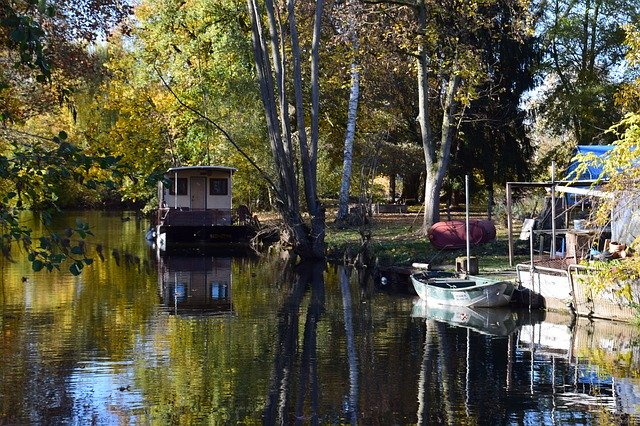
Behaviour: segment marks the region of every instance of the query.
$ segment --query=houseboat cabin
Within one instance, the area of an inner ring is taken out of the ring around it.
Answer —
[[[192,246],[209,246],[215,248],[247,246],[256,231],[247,206],[241,206],[237,209],[233,210],[232,187],[232,178],[235,168],[219,166],[189,166],[172,168],[165,173],[165,179],[159,182],[158,189],[159,204],[156,231],[157,247],[163,251],[173,248]]]

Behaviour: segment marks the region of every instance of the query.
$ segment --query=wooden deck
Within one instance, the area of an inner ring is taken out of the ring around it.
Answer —
[[[227,226],[232,224],[232,213],[230,209],[195,210],[179,209],[163,209],[159,211],[159,222],[165,226],[180,226],[197,227],[220,226]]]

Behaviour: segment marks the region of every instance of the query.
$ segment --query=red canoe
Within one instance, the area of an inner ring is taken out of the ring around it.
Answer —
[[[428,233],[429,239],[434,246],[439,249],[458,249],[466,247],[466,225],[465,221],[457,220],[452,221],[436,222],[430,229]],[[471,220],[469,233],[471,244],[476,245],[488,242],[495,239],[496,233],[495,225],[489,220]]]

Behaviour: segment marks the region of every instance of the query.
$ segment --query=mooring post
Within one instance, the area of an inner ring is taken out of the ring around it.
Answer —
[[[512,221],[512,204],[511,183],[507,181],[506,188],[506,198],[507,218],[508,240],[508,250],[509,262],[510,268],[514,266],[513,240],[512,230],[513,226]]]
[[[556,205],[555,190],[556,186],[555,179],[555,161],[552,161],[551,170],[551,207],[552,223],[551,221],[552,229],[552,234],[550,252],[551,250],[551,259],[555,259],[556,255]]]

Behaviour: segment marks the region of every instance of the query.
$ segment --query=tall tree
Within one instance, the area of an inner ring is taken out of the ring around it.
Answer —
[[[114,166],[116,158],[108,156],[90,156],[68,140],[68,133],[62,129],[65,125],[59,106],[64,104],[75,119],[72,91],[78,78],[87,75],[93,64],[86,46],[101,34],[106,35],[115,23],[127,15],[129,7],[116,0],[101,2],[28,1],[17,0],[0,3],[0,100],[0,179],[2,186],[0,193],[0,248],[5,256],[10,256],[10,247],[17,242],[22,243],[34,270],[59,268],[64,261],[71,259],[70,271],[76,275],[92,260],[85,257],[81,244],[71,247],[69,241],[72,235],[82,239],[91,232],[86,225],[79,223],[75,229],[69,229],[63,234],[48,231],[37,240],[31,229],[22,226],[19,219],[22,211],[28,208],[43,208],[42,221],[47,230],[59,196],[57,192],[64,180],[88,187],[96,187],[95,173],[97,169],[107,169]],[[32,130],[27,120],[45,112],[59,119],[54,128]]]
[[[521,34],[513,28],[521,23],[521,17],[527,13],[526,4],[514,4],[510,2],[498,1],[492,6],[494,18],[490,27],[477,33],[483,63],[487,63],[487,78],[477,89],[479,96],[470,103],[458,137],[456,142],[459,146],[454,149],[458,155],[459,173],[455,178],[460,183],[464,182],[464,174],[473,174],[474,170],[481,171],[483,182],[487,195],[487,213],[490,218],[492,214],[494,184],[504,185],[509,180],[530,180],[532,173],[533,146],[527,134],[525,126],[526,113],[520,107],[520,101],[524,93],[533,87],[535,69],[539,63],[538,39],[532,34]]]
[[[418,92],[418,115],[419,133],[425,161],[425,174],[423,232],[427,230],[431,224],[439,220],[439,203],[442,184],[449,165],[452,142],[459,122],[470,100],[478,96],[477,88],[487,77],[487,64],[483,64],[477,39],[478,30],[489,28],[494,17],[492,6],[496,1],[463,1],[451,0],[440,2],[425,0],[408,0],[388,2],[400,6],[396,14],[398,18],[396,24],[406,27],[402,33],[387,36],[401,49],[414,58]],[[525,31],[525,24],[516,26],[517,31]],[[527,16],[520,16],[523,22]]]
[[[351,48],[352,58],[350,68],[351,79],[346,128],[344,144],[342,176],[339,195],[339,205],[336,220],[343,221],[348,215],[348,207],[353,159],[353,146],[355,135],[358,105],[360,94],[360,75],[359,44],[357,19],[362,7],[355,0],[345,2],[342,6],[344,10],[344,20],[346,24],[346,35],[351,44]]]
[[[556,0],[541,3],[539,30],[542,36],[545,59],[541,74],[544,79],[544,95],[540,111],[550,124],[555,133],[569,132],[576,144],[593,144],[610,142],[612,137],[604,132],[620,118],[620,110],[614,105],[613,96],[625,79],[623,72],[625,50],[623,25],[637,21],[640,15],[640,0]]]
[[[248,8],[252,26],[253,48],[258,81],[263,104],[274,165],[277,176],[275,191],[277,199],[276,206],[286,227],[295,252],[304,258],[321,258],[325,256],[325,212],[317,193],[317,172],[319,108],[319,82],[318,76],[320,35],[323,1],[317,0],[314,13],[310,59],[310,102],[309,113],[311,121],[308,136],[305,118],[305,105],[303,99],[302,52],[299,42],[296,4],[294,0],[288,0],[286,10],[277,10],[272,0],[264,0],[268,32],[266,35],[262,12],[257,0],[248,0]],[[310,226],[303,221],[299,195],[294,144],[294,138],[298,140],[299,162],[302,175],[305,199],[310,218]],[[294,97],[296,133],[294,132],[289,115],[289,103],[286,85],[288,81],[286,73],[289,59],[292,63],[292,82]],[[282,22],[280,16],[287,16],[287,22]]]

